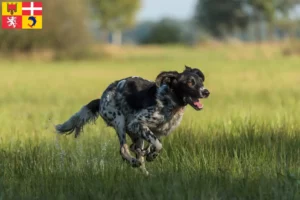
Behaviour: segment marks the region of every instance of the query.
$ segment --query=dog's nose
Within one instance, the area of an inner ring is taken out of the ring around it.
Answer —
[[[208,97],[210,94],[210,92],[206,89],[205,88],[202,92],[202,93],[204,97]]]

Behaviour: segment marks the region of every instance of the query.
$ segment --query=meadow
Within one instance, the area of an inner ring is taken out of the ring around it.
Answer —
[[[283,57],[277,45],[258,46],[252,45],[222,46],[213,45],[194,48],[176,46],[137,48],[131,47],[110,49],[114,56],[99,60],[48,62],[36,60],[14,60],[2,59],[0,65],[0,200],[12,199],[135,199],[263,199],[300,199],[300,129],[299,124],[300,100],[300,56]],[[73,135],[57,137],[53,126],[64,121],[92,99],[99,98],[103,91],[112,81],[129,76],[141,76],[153,81],[157,74],[166,70],[183,70],[185,65],[200,68],[206,75],[205,85],[211,92],[211,96],[203,101],[204,109],[198,113],[188,106],[182,123],[178,129],[169,136],[163,139],[163,151],[155,161],[145,165],[152,176],[146,177],[137,169],[132,168],[122,161],[120,156],[117,136],[111,128],[107,128],[100,117],[95,124],[86,126],[80,138],[75,139]]]

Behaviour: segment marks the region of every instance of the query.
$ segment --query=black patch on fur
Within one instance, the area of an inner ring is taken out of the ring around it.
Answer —
[[[99,113],[100,101],[100,99],[96,99],[92,101],[85,106],[95,115]]]
[[[157,88],[155,84],[155,83],[139,78],[128,78],[125,86],[124,89],[123,93],[125,97],[126,101],[131,108],[135,110],[138,110],[150,107],[151,106],[155,106],[156,104],[156,94]]]

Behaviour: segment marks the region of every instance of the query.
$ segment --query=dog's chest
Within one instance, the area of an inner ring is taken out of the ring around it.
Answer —
[[[183,113],[184,113],[183,110],[177,110],[179,111],[174,111],[171,116],[166,116],[165,114],[157,112],[154,113],[149,121],[149,127],[154,134],[158,136],[166,136],[170,134],[180,123],[182,121]]]

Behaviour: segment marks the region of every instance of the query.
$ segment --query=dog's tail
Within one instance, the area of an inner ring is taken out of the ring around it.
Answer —
[[[95,99],[86,105],[82,107],[79,111],[72,116],[65,122],[62,124],[56,125],[56,129],[57,133],[62,134],[70,134],[74,132],[75,130],[75,137],[76,139],[83,130],[83,126],[88,123],[93,122],[95,122],[99,115],[100,99]]]

